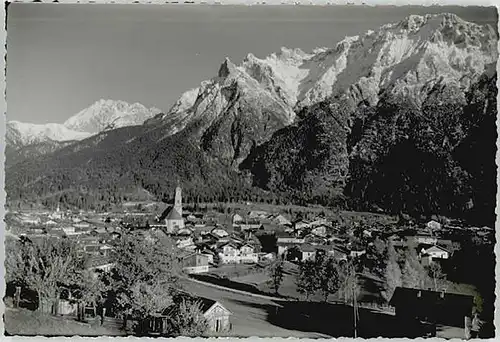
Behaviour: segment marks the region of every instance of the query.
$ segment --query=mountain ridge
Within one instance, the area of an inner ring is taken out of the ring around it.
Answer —
[[[13,120],[7,122],[6,141],[8,146],[15,149],[44,143],[77,141],[82,140],[102,131],[126,126],[142,124],[147,119],[157,114],[161,110],[154,108],[148,108],[138,103],[130,104],[124,101],[107,100],[101,99],[69,118],[63,124],[57,123],[37,124],[25,123]]]
[[[451,14],[411,16],[400,22],[382,26],[380,30],[345,39],[331,48],[318,48],[311,53],[284,48],[262,60],[250,54],[237,66],[226,57],[215,76],[183,94],[166,113],[160,113],[146,120],[143,125],[112,129],[62,148],[42,158],[45,162],[28,160],[9,167],[8,197],[15,200],[43,196],[45,202],[60,197],[60,191],[78,191],[74,184],[80,184],[91,197],[117,201],[121,198],[119,187],[141,187],[161,198],[180,178],[187,196],[212,200],[234,198],[249,200],[258,198],[329,205],[341,203],[352,208],[365,209],[375,205],[386,210],[405,210],[414,207],[415,214],[439,211],[452,215],[466,216],[473,212],[491,219],[491,197],[473,194],[474,186],[483,189],[493,188],[491,165],[485,158],[472,163],[477,156],[477,146],[489,152],[480,158],[491,157],[492,133],[485,128],[495,114],[495,73],[492,67],[497,59],[497,34],[489,27],[468,23]],[[413,170],[425,169],[426,179],[439,179],[444,187],[429,188]],[[397,163],[405,157],[414,157],[407,162],[413,169]],[[48,181],[59,186],[57,191],[43,184]],[[443,172],[433,173],[431,165],[440,167]],[[66,198],[70,203],[79,200]]]

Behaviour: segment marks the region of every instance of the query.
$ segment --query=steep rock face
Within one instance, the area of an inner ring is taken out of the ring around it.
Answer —
[[[330,96],[337,97],[348,96],[356,103],[366,102],[374,106],[385,93],[399,94],[410,96],[419,102],[424,101],[430,88],[437,82],[454,83],[464,92],[497,60],[496,33],[490,26],[482,26],[464,21],[453,14],[440,14],[423,16],[410,16],[401,22],[382,26],[378,32],[369,32],[362,36],[347,38],[332,49],[325,49],[309,60],[309,65],[314,65],[314,78],[319,80],[299,98],[299,108]]]
[[[194,144],[198,144],[205,151],[231,165],[237,165],[248,153],[251,147],[267,140],[275,130],[284,127],[293,121],[294,113],[291,107],[273,91],[269,91],[263,87],[259,80],[248,74],[243,67],[237,67],[227,58],[221,66],[217,77],[202,83],[199,88],[184,93],[167,114],[159,115],[147,121],[145,126],[154,127],[161,126],[165,128],[165,136],[169,136],[182,131],[188,132]]]
[[[228,59],[221,66],[217,77],[203,82],[199,87],[185,92],[166,114],[159,115],[146,122],[151,126],[160,125],[166,127],[166,136],[178,133],[189,127],[192,132],[196,132],[194,141],[215,157],[220,157],[235,167],[248,155],[251,147],[266,141],[273,132],[296,121],[296,112],[329,98],[345,99],[355,111],[358,106],[376,106],[380,98],[387,96],[408,96],[420,106],[437,83],[455,87],[464,92],[486,72],[492,75],[497,56],[495,31],[490,27],[466,22],[452,14],[410,16],[401,22],[382,26],[377,32],[368,32],[362,36],[348,37],[332,48],[319,48],[310,53],[285,48],[261,60],[250,53],[238,67]]]

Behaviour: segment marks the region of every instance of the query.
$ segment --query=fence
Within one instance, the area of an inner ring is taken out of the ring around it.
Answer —
[[[392,313],[390,314],[395,314],[395,308],[389,305],[380,303],[368,302],[357,302],[358,306],[362,308],[369,309],[377,310]]]

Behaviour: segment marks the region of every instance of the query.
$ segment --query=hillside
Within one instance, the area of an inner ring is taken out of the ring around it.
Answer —
[[[465,94],[446,86],[434,90],[421,106],[411,102],[406,97],[388,96],[381,100],[376,107],[360,108],[350,115],[337,102],[325,101],[308,109],[304,119],[298,125],[277,131],[269,141],[253,150],[249,158],[239,167],[252,173],[254,185],[273,192],[300,193],[301,198],[307,202],[328,203],[335,204],[341,193],[347,198],[351,209],[370,209],[375,205],[390,212],[404,211],[416,215],[434,213],[467,218],[490,225],[494,222],[494,211],[496,188],[495,144],[496,138],[496,76],[490,77],[485,75]],[[353,123],[351,127],[346,124],[350,119]]]

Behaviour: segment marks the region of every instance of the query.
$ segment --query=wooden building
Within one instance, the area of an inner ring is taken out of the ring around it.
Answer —
[[[466,295],[409,288],[397,287],[389,303],[391,306],[395,307],[396,316],[402,325],[414,326],[415,322],[423,322],[430,323],[435,326],[440,325],[454,327],[459,327],[464,329],[464,336],[466,336],[466,322],[472,317],[473,301],[473,297]]]
[[[206,333],[209,335],[214,334],[222,334],[231,330],[232,326],[230,320],[232,313],[219,302],[210,299],[182,292],[175,296],[173,304],[164,310],[160,314],[153,317],[149,325],[151,327],[150,332],[154,334],[169,335],[176,316],[182,302],[184,301],[190,304],[198,304],[207,324],[207,329]]]

